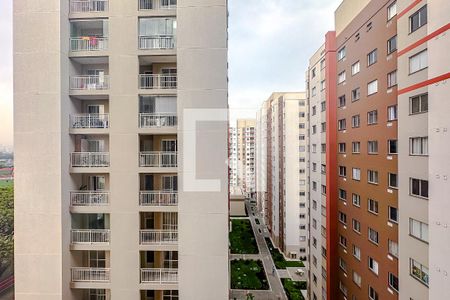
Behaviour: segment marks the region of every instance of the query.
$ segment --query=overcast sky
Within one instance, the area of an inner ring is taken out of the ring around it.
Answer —
[[[230,83],[229,88],[231,115],[232,122],[239,117],[255,117],[256,110],[265,99],[274,91],[304,91],[304,76],[309,58],[322,43],[326,31],[333,29],[333,17],[334,11],[342,0],[229,0],[229,75]],[[0,144],[12,144],[12,8],[12,0],[0,0]]]

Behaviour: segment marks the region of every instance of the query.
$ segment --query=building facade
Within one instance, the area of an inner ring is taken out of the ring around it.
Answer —
[[[248,197],[252,196],[256,191],[255,170],[256,156],[255,158],[256,146],[256,119],[238,119],[236,124],[237,140],[237,162],[238,186],[241,187],[244,192]]]
[[[229,137],[228,135],[229,143],[229,162],[228,160],[229,166],[229,173],[230,171],[229,183],[231,188],[237,188],[238,186],[238,155],[237,148],[238,150],[237,128],[235,127],[229,127]]]
[[[30,299],[228,299],[228,224],[227,113],[227,1],[197,0],[161,1],[157,0],[113,1],[104,0],[70,1],[52,0],[34,3],[18,0],[14,2],[14,42],[15,152],[16,166],[15,201],[15,299]]]

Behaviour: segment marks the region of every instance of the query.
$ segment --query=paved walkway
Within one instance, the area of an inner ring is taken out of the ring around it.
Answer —
[[[257,208],[247,200],[245,200],[251,223],[256,239],[260,253],[257,255],[230,255],[231,260],[245,257],[247,259],[258,259],[262,260],[266,274],[271,290],[267,291],[249,291],[255,297],[255,300],[287,300],[284,290],[270,254],[269,250],[264,239],[264,231],[265,227],[263,217],[257,213]],[[247,291],[239,290],[231,290],[230,295],[230,299],[242,300],[246,300]],[[258,218],[260,223],[259,225],[255,223],[255,218]],[[252,206],[256,209],[251,210]],[[261,233],[257,230],[260,229]]]

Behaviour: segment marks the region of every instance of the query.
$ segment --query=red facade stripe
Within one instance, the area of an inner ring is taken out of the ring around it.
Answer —
[[[450,78],[450,72],[422,82],[421,82],[406,88],[404,88],[398,91],[398,95],[404,94],[417,89],[442,81]]]
[[[398,57],[399,57],[410,51],[415,48],[426,42],[443,33],[450,29],[450,23],[449,23],[438,29],[432,33],[414,43],[409,46],[398,52]]]
[[[401,17],[407,13],[422,1],[423,0],[416,0],[412,3],[401,12],[398,15],[397,19],[401,18]]]

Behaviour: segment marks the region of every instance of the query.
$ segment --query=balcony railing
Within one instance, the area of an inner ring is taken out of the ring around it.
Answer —
[[[110,229],[71,229],[71,243],[74,244],[94,245],[95,244],[109,244],[110,240]]]
[[[166,152],[156,151],[152,151],[150,152],[141,152],[140,155],[140,166],[143,167],[177,167],[177,152]]]
[[[167,9],[175,9],[176,7],[176,1],[172,0],[139,0],[139,10],[148,10]]]
[[[169,127],[173,127],[177,126],[177,115],[174,113],[140,113],[139,116],[139,121],[140,119],[139,126],[141,128],[154,128]]]
[[[108,167],[110,163],[110,157],[108,152],[73,152],[70,157],[71,167]]]
[[[178,270],[176,269],[167,269],[145,268],[141,268],[141,283],[146,283],[169,284],[176,284],[178,281]]]
[[[176,191],[141,191],[140,194],[140,205],[143,206],[176,206],[178,203],[178,192]]]
[[[152,35],[150,36],[139,36],[139,49],[143,50],[160,49],[174,49],[176,46],[176,39],[174,35]]]
[[[77,128],[87,128],[104,129],[109,128],[109,114],[78,114],[74,115],[70,115],[70,128],[76,129]]]
[[[178,241],[178,231],[170,230],[140,230],[140,244],[143,245],[157,245],[172,244],[176,244]]]
[[[70,49],[72,52],[87,51],[98,51],[107,50],[108,48],[108,38],[106,37],[72,37],[74,38],[70,38]]]
[[[71,271],[71,278],[72,282],[102,282],[102,283],[111,281],[110,280],[110,269],[108,268],[72,268]]]
[[[139,88],[144,89],[176,89],[177,87],[177,75],[175,74],[168,75],[156,74],[140,74],[139,77]]]
[[[102,90],[109,89],[109,76],[107,75],[80,75],[78,76],[72,76],[70,79],[70,89],[73,90]]]
[[[109,203],[109,192],[101,191],[72,191],[74,192],[70,192],[71,206],[79,207],[102,206],[107,206]]]
[[[70,12],[74,13],[93,12],[103,12],[108,11],[108,7],[109,1],[107,0],[70,0]]]

